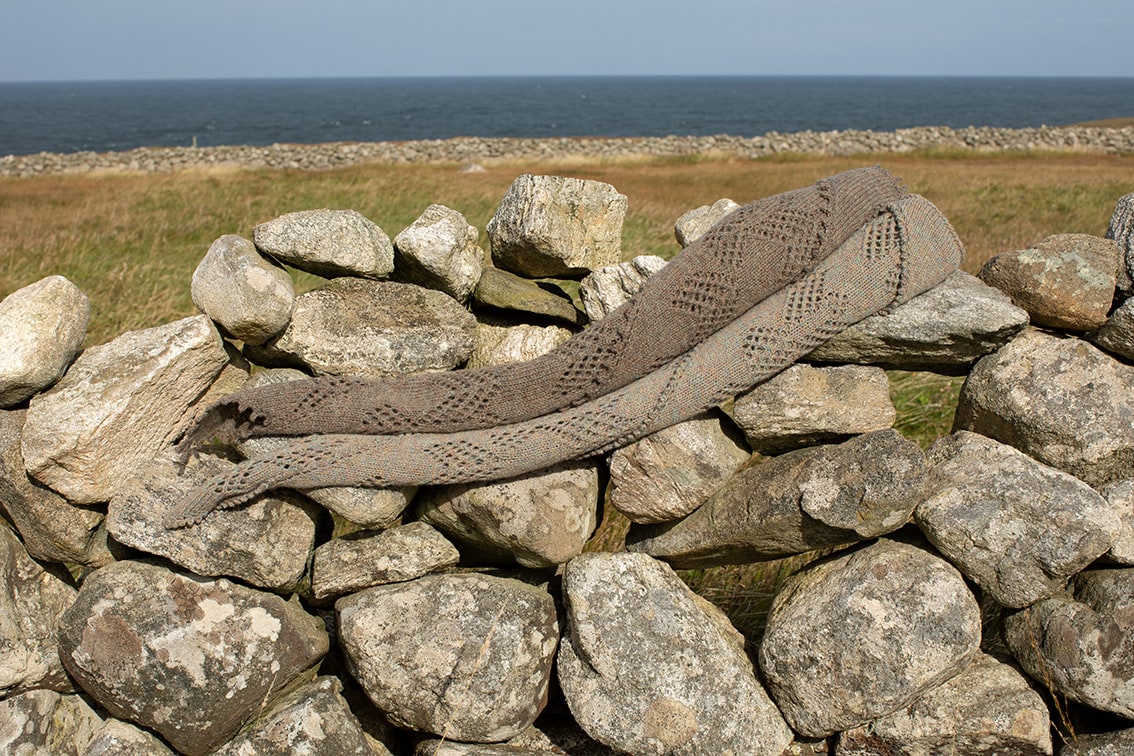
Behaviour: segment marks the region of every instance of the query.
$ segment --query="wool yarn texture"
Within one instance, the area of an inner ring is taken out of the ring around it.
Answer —
[[[800,279],[782,286],[663,365],[593,399],[532,418],[488,427],[438,432],[392,434],[324,433],[288,439],[269,456],[243,461],[233,474],[220,476],[190,492],[167,513],[166,524],[173,527],[197,523],[215,508],[235,506],[276,487],[304,490],[334,486],[382,487],[498,480],[528,474],[565,461],[603,454],[710,408],[774,376],[838,332],[869,315],[885,311],[934,286],[959,267],[964,254],[959,240],[944,216],[923,197],[908,195],[890,202]]]

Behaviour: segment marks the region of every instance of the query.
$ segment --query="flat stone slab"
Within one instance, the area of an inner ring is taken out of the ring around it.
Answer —
[[[570,325],[583,325],[587,318],[569,300],[511,272],[487,266],[483,271],[473,294],[474,304],[495,310],[533,315]]]
[[[394,269],[393,246],[387,234],[378,226],[356,211],[320,209],[292,212],[256,226],[253,231],[253,241],[261,252],[301,270],[329,278],[342,277],[383,278]]]
[[[312,592],[315,598],[322,599],[354,592],[376,585],[411,580],[432,572],[456,565],[460,557],[459,550],[433,528],[424,522],[412,522],[375,533],[362,531],[328,541],[315,550],[311,578]]]

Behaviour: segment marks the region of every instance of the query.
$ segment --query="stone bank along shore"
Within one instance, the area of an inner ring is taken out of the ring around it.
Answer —
[[[174,147],[146,147],[120,152],[43,153],[0,157],[0,177],[124,170],[154,173],[222,166],[285,169],[323,170],[365,163],[451,163],[474,165],[513,160],[610,159],[720,155],[753,159],[784,153],[804,153],[837,156],[885,152],[896,153],[935,149],[987,152],[1008,151],[1076,151],[1113,154],[1134,153],[1134,127],[1042,127],[1025,129],[921,127],[882,132],[856,130],[784,133],[772,132],[751,138],[725,135],[624,138],[488,138],[472,137],[404,142],[343,142],[308,145],[276,144],[268,146]]]

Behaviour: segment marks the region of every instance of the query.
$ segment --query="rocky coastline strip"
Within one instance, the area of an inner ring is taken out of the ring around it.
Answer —
[[[452,163],[468,167],[513,161],[586,159],[601,160],[712,155],[755,159],[789,152],[837,156],[877,153],[901,153],[933,149],[981,152],[1018,151],[1072,151],[1112,154],[1134,154],[1134,127],[1113,128],[1088,126],[1043,127],[1019,129],[984,127],[918,127],[886,132],[864,130],[773,132],[753,137],[723,135],[616,138],[491,138],[473,137],[397,142],[343,142],[316,144],[275,144],[268,146],[146,147],[117,152],[44,153],[0,156],[0,176],[12,177],[116,171],[155,173],[215,167],[237,167],[306,170],[325,170],[367,163]]]

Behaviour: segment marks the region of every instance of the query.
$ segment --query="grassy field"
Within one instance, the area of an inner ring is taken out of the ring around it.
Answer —
[[[1053,233],[1076,232],[1103,235],[1117,197],[1134,190],[1134,156],[1107,156],[1078,153],[974,155],[954,152],[831,158],[796,155],[755,161],[718,158],[600,162],[492,163],[484,172],[464,173],[455,166],[362,166],[317,173],[233,169],[163,175],[112,174],[0,180],[0,297],[50,274],[66,275],[92,298],[93,317],[87,344],[99,344],[125,331],[159,324],[195,313],[189,294],[190,275],[214,239],[226,233],[250,236],[254,225],[289,211],[325,207],[357,210],[379,224],[392,238],[433,202],[452,206],[482,230],[514,177],[526,172],[607,180],[630,198],[623,243],[624,257],[650,253],[669,257],[678,250],[672,224],[685,211],[727,196],[741,203],[808,184],[833,173],[861,165],[880,164],[902,177],[911,190],[927,196],[951,219],[968,251],[965,269],[975,273],[987,259],[999,252],[1023,248]],[[683,575],[698,591],[724,608],[742,631],[757,632],[772,587],[803,562],[803,558],[769,564],[698,571]],[[924,446],[948,432],[961,380],[921,374],[890,374],[901,431]],[[597,547],[616,548],[628,523],[615,514],[608,517],[595,541]]]

